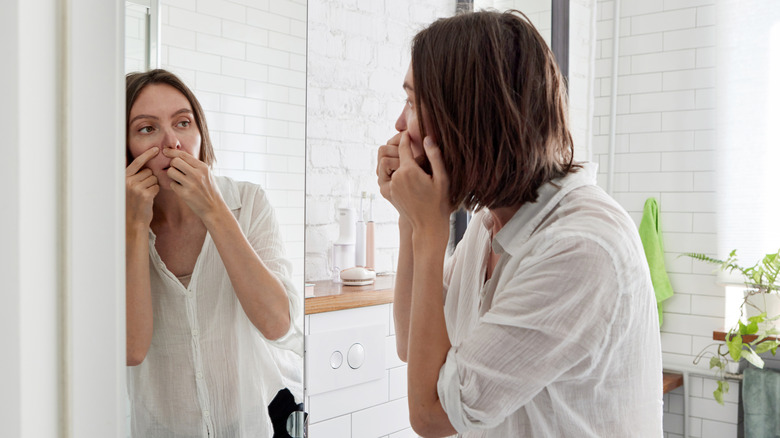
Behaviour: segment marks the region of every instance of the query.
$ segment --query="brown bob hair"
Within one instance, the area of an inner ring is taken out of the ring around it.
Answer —
[[[541,36],[525,15],[518,11],[499,12],[480,11],[437,20],[415,36],[412,45],[412,62],[415,102],[418,120],[423,139],[427,131],[438,139],[445,167],[450,176],[450,203],[471,209],[508,207],[536,201],[539,187],[545,183],[574,171],[581,166],[573,163],[573,142],[568,126],[567,96],[564,81],[553,55]],[[424,126],[423,111],[427,114],[432,126]]]
[[[129,122],[130,112],[138,96],[146,86],[154,84],[165,84],[171,86],[183,94],[191,105],[196,125],[201,133],[201,141],[199,159],[210,167],[216,162],[213,146],[209,134],[204,112],[199,102],[193,93],[182,80],[172,73],[163,69],[156,69],[145,72],[134,72],[126,75],[126,133],[129,133]],[[126,148],[127,164],[131,163],[133,159],[126,141]]]

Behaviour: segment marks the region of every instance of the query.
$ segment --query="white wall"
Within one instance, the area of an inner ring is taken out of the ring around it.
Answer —
[[[377,148],[395,134],[394,124],[402,108],[405,96],[401,86],[410,61],[410,41],[416,32],[439,17],[452,15],[456,9],[454,0],[438,0],[421,3],[408,0],[382,2],[367,0],[311,0],[309,4],[309,48],[308,69],[306,227],[306,280],[329,279],[329,262],[332,243],[338,238],[337,203],[346,196],[344,186],[350,186],[355,209],[362,191],[375,192],[374,214],[376,242],[376,268],[377,272],[394,270],[398,247],[397,214],[390,204],[379,195],[375,172]]]
[[[306,25],[307,9],[305,0],[275,0],[268,2],[211,0],[207,1],[161,0],[161,64],[181,77],[193,90],[204,108],[217,159],[214,173],[260,184],[268,195],[277,215],[288,257],[293,263],[293,279],[296,285],[303,287],[304,226],[306,65]]]
[[[714,285],[710,267],[695,265],[687,258],[677,258],[681,253],[691,251],[713,254],[717,252],[714,180],[715,151],[714,146],[714,58],[715,30],[713,1],[670,2],[629,0],[621,2],[621,29],[618,90],[618,106],[614,196],[629,212],[638,224],[645,199],[652,196],[659,200],[666,253],[666,263],[676,295],[665,303],[665,317],[662,328],[664,358],[691,359],[712,336],[712,330],[720,328],[723,316],[723,289]],[[596,94],[594,120],[594,158],[600,162],[600,185],[606,181],[611,59],[612,1],[599,1],[598,39],[595,84]]]
[[[711,341],[713,330],[722,328],[724,321],[724,289],[716,285],[711,266],[696,264],[679,254],[686,252],[701,252],[714,255],[718,252],[717,241],[715,178],[715,50],[716,36],[714,0],[621,0],[620,5],[620,24],[616,154],[613,195],[639,224],[645,199],[655,197],[659,202],[666,255],[665,260],[675,295],[665,302],[661,333],[664,364],[692,364],[695,355]],[[612,60],[613,1],[598,0],[594,87],[593,148],[594,160],[600,163],[599,184],[605,187],[607,174]],[[710,397],[715,384],[713,380],[696,378],[691,407],[691,437],[736,436],[736,398],[722,408]],[[682,407],[674,394],[666,397],[669,414],[665,414],[666,430],[670,437],[682,433]],[[730,397],[737,397],[738,385],[732,384]]]

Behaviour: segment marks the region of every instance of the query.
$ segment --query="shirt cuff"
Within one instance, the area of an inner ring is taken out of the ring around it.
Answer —
[[[448,352],[445,362],[440,370],[437,385],[437,390],[440,402],[452,426],[458,433],[462,433],[471,428],[472,422],[468,419],[462,404],[460,393],[460,378],[458,372],[457,360],[455,354],[455,347],[452,347]]]

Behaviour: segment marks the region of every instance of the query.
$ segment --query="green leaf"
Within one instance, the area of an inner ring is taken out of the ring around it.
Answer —
[[[760,314],[759,315],[748,318],[748,320],[751,324],[763,322],[766,318],[767,314],[768,313],[764,312]],[[740,326],[742,326],[742,324],[740,321]],[[755,333],[754,331],[750,334]]]
[[[758,368],[763,368],[764,362],[754,351],[750,350],[741,350],[741,357],[745,358],[749,362]]]
[[[761,322],[759,321],[751,321],[750,324],[746,325],[739,321],[739,334],[742,335],[747,335],[754,334],[758,332],[758,322]],[[753,319],[752,317],[751,320]]]
[[[756,354],[761,354],[775,348],[779,345],[780,345],[780,342],[776,341],[764,341],[756,346],[755,350]]]
[[[742,349],[742,336],[738,334],[728,339],[726,343],[728,347],[730,355],[734,361],[739,361],[740,357],[740,353]]]
[[[715,399],[719,404],[724,405],[723,395],[727,393],[729,389],[729,384],[725,381],[718,381],[718,385],[717,389],[712,393]]]
[[[718,357],[712,357],[710,360],[710,369],[717,367],[718,368],[722,370],[725,368],[725,362],[721,359]]]

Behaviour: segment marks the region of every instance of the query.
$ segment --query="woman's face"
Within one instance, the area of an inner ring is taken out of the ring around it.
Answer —
[[[418,122],[418,113],[419,109],[415,107],[415,94],[412,65],[410,64],[404,80],[403,87],[407,95],[407,98],[402,111],[396,122],[395,127],[399,132],[407,131],[411,141],[411,147],[415,158],[423,154],[423,139],[421,136],[421,128]],[[426,114],[423,114],[424,122],[427,126],[431,126]],[[429,128],[428,136],[432,135]]]
[[[167,84],[151,84],[142,89],[132,107],[130,111],[128,133],[128,147],[133,158],[153,147],[159,147],[160,153],[147,162],[145,167],[149,168],[157,178],[161,189],[169,189],[172,181],[167,174],[171,159],[162,154],[164,148],[180,149],[197,158],[199,157],[201,144],[201,134],[195,122],[194,114],[191,106],[184,94]]]

